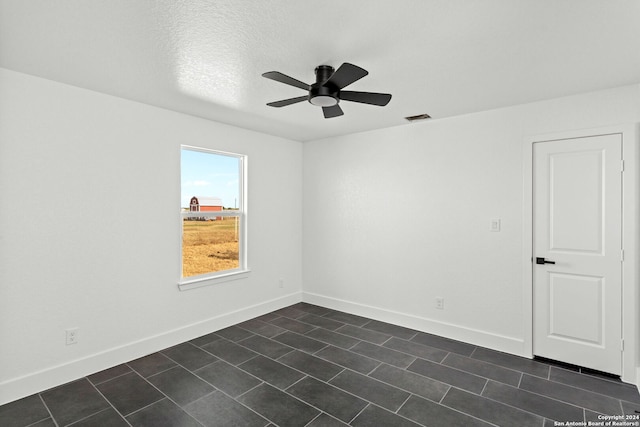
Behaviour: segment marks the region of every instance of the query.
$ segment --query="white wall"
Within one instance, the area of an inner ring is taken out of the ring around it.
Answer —
[[[513,353],[527,355],[525,341],[531,320],[523,318],[523,179],[523,143],[527,137],[537,134],[640,121],[640,88],[636,85],[446,119],[430,121],[306,143],[304,149],[304,209],[303,269],[305,300]],[[491,218],[501,218],[503,231],[497,233],[488,231]],[[445,310],[436,310],[435,297],[445,297]]]
[[[228,126],[1,69],[0,71],[0,404],[290,304],[301,299],[301,193],[302,144]],[[180,182],[180,143],[247,154],[249,158],[249,278],[214,286],[179,292],[177,282],[180,275]],[[80,327],[79,344],[65,346],[65,328]],[[280,276],[286,281],[283,290],[277,286]]]
[[[522,312],[522,140],[534,134],[640,121],[640,87],[632,86],[498,110],[302,144],[188,116],[21,74],[0,68],[0,404],[301,300],[313,302],[521,354],[524,334]],[[250,278],[179,293],[179,144],[190,144],[249,155],[250,241]],[[64,346],[64,329],[80,327],[80,344]],[[489,219],[502,218],[502,232],[489,233]],[[434,310],[434,297],[446,298],[446,310]],[[278,277],[285,278],[285,288],[278,288]]]

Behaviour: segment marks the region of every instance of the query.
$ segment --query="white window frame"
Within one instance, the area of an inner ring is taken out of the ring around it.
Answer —
[[[207,211],[183,211],[179,202],[180,218],[180,253],[179,257],[180,275],[178,286],[181,291],[246,278],[250,272],[248,267],[247,246],[247,170],[248,156],[241,154],[186,145],[180,145],[180,157],[184,150],[196,151],[204,153],[234,157],[239,160],[239,187],[240,191],[237,210]],[[230,218],[238,217],[239,221],[238,230],[239,258],[239,268],[225,270],[187,277],[182,277],[182,268],[183,264],[182,253],[182,236],[184,219],[191,217],[200,218],[204,217],[216,219],[217,217]]]

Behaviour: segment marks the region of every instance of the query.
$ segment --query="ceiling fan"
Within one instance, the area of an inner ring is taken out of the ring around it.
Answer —
[[[331,118],[340,116],[344,114],[338,103],[343,100],[380,106],[386,106],[391,98],[391,94],[351,91],[343,91],[342,89],[367,75],[367,71],[355,65],[348,63],[344,63],[336,70],[328,65],[321,65],[315,68],[316,82],[310,85],[276,71],[272,71],[262,74],[263,77],[296,87],[308,91],[308,95],[267,103],[268,106],[277,107],[282,107],[307,100],[311,104],[322,107],[325,118]]]

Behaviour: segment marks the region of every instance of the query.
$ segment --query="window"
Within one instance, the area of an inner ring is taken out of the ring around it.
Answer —
[[[242,273],[247,273],[246,252],[246,209],[244,185],[245,181],[246,156],[187,146],[181,146],[181,224],[182,230],[181,273],[180,288],[184,289],[218,281],[242,278]]]

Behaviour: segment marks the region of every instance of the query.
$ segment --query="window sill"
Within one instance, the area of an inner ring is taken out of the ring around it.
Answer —
[[[239,271],[235,271],[224,274],[213,276],[196,276],[192,278],[187,278],[179,282],[178,285],[180,291],[184,291],[217,284],[222,283],[244,279],[249,276],[250,270],[243,270]]]

